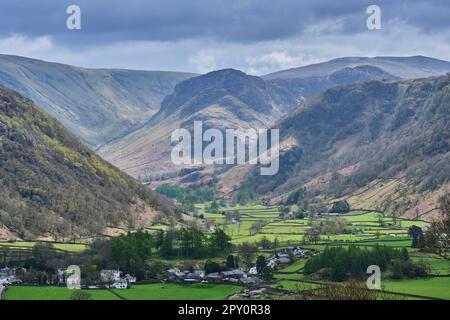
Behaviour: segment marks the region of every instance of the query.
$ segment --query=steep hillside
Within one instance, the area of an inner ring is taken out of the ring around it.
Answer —
[[[56,118],[67,128],[89,146],[95,148],[124,135],[144,123],[159,110],[161,102],[166,95],[170,93],[178,82],[190,78],[194,74],[171,72],[120,70],[108,69],[88,69],[14,56],[0,55],[0,84],[13,89],[36,102],[42,108]]]
[[[187,80],[178,84],[173,93],[165,98],[159,112],[143,127],[116,142],[107,145],[98,150],[100,155],[126,172],[136,177],[142,178],[164,174],[176,175],[182,168],[171,163],[170,153],[173,146],[170,140],[172,131],[179,127],[192,130],[194,121],[199,120],[203,121],[203,129],[214,128],[222,129],[233,128],[265,128],[271,125],[287,111],[280,106],[281,102],[272,96],[272,88],[260,78],[248,75],[240,71],[228,69],[213,72]],[[289,103],[294,106],[295,101]]]
[[[0,229],[23,239],[33,239],[39,237],[50,237],[58,240],[92,236],[101,233],[107,227],[147,225],[160,214],[167,215],[175,215],[177,209],[136,181],[101,159],[86,147],[60,124],[35,106],[32,101],[10,90],[0,86]]]
[[[301,106],[291,115],[276,125],[280,130],[284,150],[280,160],[280,172],[276,176],[268,178],[249,172],[243,184],[262,194],[269,194],[280,199],[296,187],[306,185],[310,199],[329,201],[334,198],[348,198],[355,207],[384,210],[393,213],[405,213],[410,216],[431,215],[440,196],[450,192],[450,75],[423,79],[396,81],[369,81],[330,88]]]
[[[164,99],[161,109],[146,125],[125,137],[103,147],[99,151],[104,158],[113,163],[133,176],[142,178],[159,174],[172,176],[181,169],[170,165],[170,135],[173,130],[180,127],[191,130],[195,120],[202,120],[205,129],[210,128],[267,128],[293,109],[298,104],[321,90],[340,83],[346,83],[369,79],[393,79],[396,78],[378,68],[367,66],[360,66],[353,68],[344,68],[324,77],[319,77],[307,79],[277,80],[265,81],[258,77],[248,75],[238,70],[228,69],[213,72],[184,81],[177,85],[173,93]]]

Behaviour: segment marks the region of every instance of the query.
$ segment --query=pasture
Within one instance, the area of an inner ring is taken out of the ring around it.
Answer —
[[[128,300],[222,300],[234,293],[241,290],[242,288],[234,285],[218,284],[195,284],[187,285],[171,283],[156,283],[154,284],[149,284],[135,285],[128,289],[122,290],[114,290],[115,293]]]
[[[7,289],[6,293],[5,300],[69,300],[71,295],[74,292],[65,287],[47,286],[12,286]],[[101,289],[90,289],[88,290],[83,290],[90,294],[93,300],[118,300],[119,298],[111,292],[107,290]]]

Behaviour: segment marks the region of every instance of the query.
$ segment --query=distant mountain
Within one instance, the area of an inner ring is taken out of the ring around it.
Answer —
[[[111,142],[99,149],[100,155],[134,177],[141,178],[158,175],[172,178],[180,168],[170,164],[170,133],[175,129],[180,127],[192,129],[194,120],[202,120],[206,128],[210,127],[223,128],[265,128],[272,125],[281,118],[291,114],[292,110],[317,94],[334,86],[370,80],[398,80],[402,76],[409,76],[415,74],[428,74],[443,73],[450,68],[450,63],[425,57],[395,58],[379,57],[381,58],[346,58],[333,60],[322,64],[286,71],[293,77],[285,76],[283,71],[262,78],[248,75],[238,70],[226,69],[191,78],[178,84],[172,93],[165,98],[159,112],[150,119],[145,125],[124,137]],[[195,171],[192,179],[184,177],[175,181],[180,182],[197,180],[204,175]],[[294,73],[298,76],[293,78]]]
[[[143,124],[154,114],[159,110],[161,102],[165,96],[171,93],[176,84],[193,76],[195,74],[172,72],[146,71],[139,71],[115,69],[88,69],[14,56],[0,55],[0,84],[15,90],[34,101],[46,111],[59,120],[67,128],[75,134],[88,145],[95,148],[124,135]]]
[[[176,209],[156,194],[103,160],[85,146],[58,122],[34,105],[32,101],[15,92],[0,86],[0,230],[7,231],[9,235],[23,239],[50,238],[57,240],[89,237],[103,232],[108,227],[116,227],[145,226],[161,215],[176,215]]]
[[[133,176],[142,178],[159,174],[173,174],[182,169],[171,164],[170,152],[173,145],[170,140],[172,131],[179,127],[191,130],[195,120],[202,120],[204,129],[213,128],[223,129],[230,128],[266,128],[280,118],[286,111],[272,95],[274,89],[259,77],[251,76],[237,70],[226,69],[213,72],[186,80],[176,85],[174,92],[163,100],[160,111],[144,126],[123,138],[99,149],[99,154]],[[295,105],[297,101],[290,101],[291,106]]]
[[[346,198],[354,208],[377,209],[390,213],[405,212],[406,216],[430,218],[437,213],[437,205],[440,197],[450,192],[450,74],[443,76],[412,80],[386,81],[374,80],[332,87],[322,92],[299,107],[274,127],[280,128],[283,149],[280,161],[280,171],[277,176],[265,177],[257,174],[257,168],[248,171],[239,187],[248,188],[274,199],[285,199],[290,191],[305,185],[310,199],[328,201]]]
[[[368,65],[359,65],[352,67],[345,67],[326,75],[303,78],[290,78],[272,79],[266,80],[266,83],[273,88],[273,96],[280,101],[283,101],[282,105],[289,111],[302,102],[320,92],[335,85],[352,83],[357,81],[389,79],[399,79],[399,77],[394,76],[384,71],[380,68]],[[292,105],[292,101],[298,101],[295,106]]]
[[[242,117],[241,121],[270,123],[279,118],[280,111],[276,101],[271,97],[269,85],[259,77],[248,75],[241,71],[232,69],[226,69],[208,73],[204,75],[192,78],[176,85],[173,93],[167,96],[163,101],[160,111],[153,118],[151,122],[156,123],[166,118],[175,116],[179,119],[184,119],[192,116],[203,110],[216,106],[224,109],[234,115]]]
[[[285,79],[301,79],[317,77],[325,77],[344,68],[354,68],[362,65],[376,67],[395,77],[408,79],[434,76],[438,75],[442,75],[450,71],[450,62],[422,56],[414,56],[410,57],[349,57],[334,59],[329,61],[280,71],[261,77],[266,80]]]

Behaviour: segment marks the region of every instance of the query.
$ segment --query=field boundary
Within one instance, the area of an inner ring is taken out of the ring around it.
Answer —
[[[109,288],[106,290],[108,291],[117,297],[121,300],[127,300],[127,299],[113,290]]]

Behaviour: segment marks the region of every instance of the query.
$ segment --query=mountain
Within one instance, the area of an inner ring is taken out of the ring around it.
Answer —
[[[266,177],[257,174],[257,167],[240,175],[246,177],[241,180],[240,188],[250,188],[258,193],[283,201],[292,190],[305,185],[310,201],[324,201],[329,203],[336,199],[347,199],[354,208],[375,209],[394,214],[401,212],[410,217],[421,217],[430,219],[438,212],[437,207],[440,197],[450,192],[450,74],[443,76],[411,80],[372,80],[329,88],[300,106],[274,126],[280,129],[282,152],[280,159],[280,171],[276,176]],[[226,181],[226,174],[221,180]]]
[[[367,65],[358,65],[350,67],[346,66],[342,68],[325,75],[302,78],[303,77],[295,78],[267,79],[266,82],[269,86],[273,88],[273,94],[279,101],[286,101],[282,104],[288,112],[305,100],[312,97],[319,92],[336,85],[353,83],[358,81],[390,79],[392,80],[400,78],[398,77],[386,72],[382,69],[378,67]],[[297,102],[294,107],[290,101],[295,101]]]
[[[410,79],[442,75],[450,71],[450,62],[423,56],[413,56],[409,57],[347,57],[335,59],[325,62],[280,71],[263,76],[262,78],[266,80],[285,79],[300,79],[319,77],[325,77],[344,68],[353,68],[359,66],[370,66],[378,68],[391,75],[400,78]]]
[[[170,153],[173,146],[170,140],[172,131],[180,127],[192,131],[194,121],[203,120],[203,130],[210,128],[217,128],[221,130],[228,128],[266,128],[275,122],[286,110],[281,110],[279,101],[272,96],[272,88],[265,81],[258,77],[248,75],[240,71],[231,69],[226,69],[213,72],[186,80],[176,85],[174,92],[163,100],[160,111],[145,125],[141,128],[121,139],[99,149],[99,154],[107,160],[113,163],[126,172],[136,177],[146,177],[158,174],[175,174],[182,169],[171,163]],[[291,101],[292,106],[297,102]]]
[[[151,122],[156,123],[168,117],[173,117],[175,114],[178,119],[183,119],[194,115],[200,111],[210,108],[215,105],[228,111],[237,116],[242,116],[242,121],[270,123],[279,117],[280,110],[277,107],[277,102],[271,97],[269,85],[259,77],[248,75],[241,71],[232,69],[223,69],[225,70],[214,71],[207,74],[189,79],[180,83],[175,87],[174,92],[166,97],[163,101],[160,111],[153,118]],[[260,118],[264,115],[265,119]]]
[[[323,78],[286,80],[276,81],[265,81],[259,77],[248,75],[240,71],[232,69],[226,69],[213,72],[186,80],[176,85],[173,93],[167,96],[163,101],[159,112],[151,118],[149,122],[137,130],[124,137],[106,145],[99,149],[99,154],[106,159],[133,176],[142,178],[155,175],[155,173],[172,176],[181,169],[170,164],[170,151],[172,147],[170,140],[171,132],[180,127],[191,130],[195,120],[203,120],[204,130],[211,128],[223,129],[228,128],[268,128],[304,100],[319,91],[340,83],[345,83],[374,78],[379,79],[392,79],[396,78],[378,68],[367,66],[360,66],[353,68],[345,68]]]
[[[9,55],[0,55],[0,84],[17,91],[21,94],[31,99],[51,115],[58,119],[62,124],[89,146],[95,148],[124,135],[143,124],[154,114],[159,110],[161,102],[165,96],[171,93],[177,83],[195,75],[188,73],[152,71],[139,71],[115,69],[89,69]]]
[[[109,227],[146,226],[159,216],[176,215],[178,210],[156,194],[103,160],[86,147],[57,121],[34,105],[32,101],[13,91],[0,86],[0,231],[7,231],[9,236],[23,239],[50,238],[57,240],[89,237],[103,232]]]
[[[441,75],[445,74],[450,71],[450,62],[422,56],[414,56],[412,57],[348,57],[335,59],[329,61],[281,71],[266,75],[262,77],[265,81],[273,87],[277,88],[276,96],[280,95],[285,98],[296,99],[300,103],[305,100],[312,97],[319,92],[338,84],[348,84],[359,81],[389,79],[391,80],[403,78],[405,79],[427,77]]]

